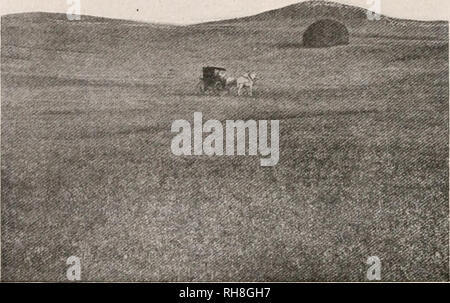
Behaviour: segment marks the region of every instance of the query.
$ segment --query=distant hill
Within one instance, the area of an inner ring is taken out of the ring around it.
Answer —
[[[78,79],[100,79],[125,78],[148,79],[152,77],[170,77],[169,68],[179,69],[176,65],[190,65],[191,71],[185,75],[196,74],[199,66],[214,64],[240,70],[248,59],[274,54],[291,56],[290,51],[300,51],[303,46],[303,32],[318,19],[336,19],[348,28],[350,35],[350,47],[358,46],[366,46],[372,50],[363,49],[370,55],[387,51],[385,46],[391,46],[397,51],[397,45],[403,41],[412,43],[421,42],[420,48],[413,49],[401,55],[406,60],[413,59],[424,55],[448,56],[448,23],[411,21],[382,17],[382,21],[368,22],[366,9],[328,2],[309,1],[243,18],[185,26],[159,24],[81,15],[81,21],[70,21],[65,14],[36,12],[5,15],[1,17],[1,63],[2,73],[25,75],[31,74]],[[235,58],[247,58],[241,63],[236,63]],[[182,62],[178,62],[178,58],[183,58]],[[158,70],[163,65],[163,71]]]
[[[268,11],[252,16],[240,18],[246,20],[263,20],[274,19],[281,20],[297,18],[306,19],[322,17],[337,19],[358,20],[367,19],[367,10],[357,7],[330,2],[318,1],[308,1],[291,5],[278,9]]]
[[[131,20],[113,19],[86,15],[82,15],[80,20],[69,20],[66,14],[59,13],[35,12],[4,15],[1,16],[2,50],[7,46],[16,48],[21,47],[39,49],[52,49],[74,51],[83,51],[98,52],[122,43],[132,46],[141,41],[141,37],[145,37],[150,40],[163,40],[167,38],[168,32],[171,33],[171,29],[178,28],[178,26],[172,25],[150,23],[140,22]],[[134,35],[137,30],[139,38]]]
[[[67,17],[67,15],[62,13],[35,12],[28,13],[23,13],[11,14],[2,16],[2,20],[10,22],[18,21],[23,22],[43,23],[47,22],[56,21],[71,21]],[[99,23],[125,23],[123,22],[132,23],[138,23],[137,21],[127,20],[114,19],[87,15],[82,15],[80,21],[84,22]]]
[[[274,21],[289,20],[308,21],[312,19],[326,18],[349,22],[359,22],[368,20],[367,16],[370,11],[364,8],[327,1],[319,0],[312,0],[294,4],[284,7],[267,11],[251,16],[200,23],[196,25],[207,24],[234,23],[238,22],[259,21]],[[34,12],[29,13],[20,13],[1,16],[9,24],[15,21],[37,23],[60,22],[69,21],[66,14],[60,13]],[[130,20],[116,19],[86,15],[82,15],[82,22],[89,23],[147,25],[157,27],[170,27],[176,25],[158,23],[142,22]],[[379,15],[382,20],[391,22],[400,21],[404,21],[430,23],[449,23],[446,21],[421,21],[395,18],[383,15]]]
[[[235,18],[226,20],[222,20],[210,23],[236,22],[245,21],[251,21],[290,20],[295,19],[300,21],[313,19],[326,18],[349,22],[358,22],[367,21],[370,11],[364,8],[332,2],[319,0],[313,0],[290,5],[277,9],[264,12],[259,14],[241,18]],[[380,15],[379,18],[385,21],[401,21],[428,22],[402,19],[390,17],[384,15]],[[447,23],[446,21],[431,21],[434,22],[440,22]]]

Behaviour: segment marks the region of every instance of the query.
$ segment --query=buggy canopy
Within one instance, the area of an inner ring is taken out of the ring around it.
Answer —
[[[209,66],[207,67],[203,67],[203,77],[206,78],[214,78],[220,70],[221,71],[226,71],[226,69],[225,68]]]

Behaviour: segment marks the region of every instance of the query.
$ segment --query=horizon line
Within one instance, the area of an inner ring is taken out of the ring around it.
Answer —
[[[217,22],[237,20],[257,16],[268,12],[275,11],[289,7],[310,2],[336,4],[345,7],[359,9],[375,13],[374,11],[357,5],[347,4],[339,2],[327,0],[305,0],[290,4],[277,8],[269,9],[255,13],[247,14],[249,15],[230,16],[207,18],[203,20],[187,22],[173,22],[141,19],[137,18],[128,18],[91,14],[89,13],[73,14],[73,16],[87,17],[129,22],[143,24],[150,24],[166,26],[181,26],[198,25]],[[450,23],[450,20],[440,19],[432,19],[428,20],[399,17],[394,17],[388,14],[382,13],[381,12],[380,17],[400,21],[404,21],[428,23]],[[43,10],[37,10],[33,11],[25,11],[6,13],[0,12],[0,17],[4,17],[16,15],[33,14],[40,14],[67,15],[67,12]]]

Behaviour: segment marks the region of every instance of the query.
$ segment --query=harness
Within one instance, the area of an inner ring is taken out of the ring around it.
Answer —
[[[255,79],[250,76],[252,75],[248,74],[244,74],[244,77],[251,81],[251,82],[255,82]]]

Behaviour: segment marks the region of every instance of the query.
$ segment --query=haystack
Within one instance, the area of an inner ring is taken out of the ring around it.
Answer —
[[[309,26],[306,30],[303,35],[303,45],[306,47],[312,47],[317,48],[324,47],[328,47],[340,45],[345,45],[349,44],[349,33],[345,25],[337,21],[327,19],[323,19],[316,22]]]

